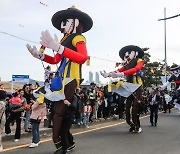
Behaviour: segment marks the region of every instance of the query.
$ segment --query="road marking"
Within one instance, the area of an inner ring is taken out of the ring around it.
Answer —
[[[84,134],[90,132],[99,130],[107,128],[112,127],[123,124],[127,123],[125,122],[127,121],[122,121],[124,122],[121,122],[114,124],[101,127],[97,128],[95,128],[83,131],[76,133],[71,134],[75,136],[77,135]],[[31,144],[24,144],[23,145],[7,148],[2,150],[1,152],[4,152],[13,150],[22,148],[27,147]],[[41,143],[43,143],[47,142],[52,141],[52,138],[48,138],[50,139],[46,139],[39,142]],[[142,117],[139,119],[143,119],[148,117],[151,115],[147,115]]]
[[[107,128],[112,127],[123,124],[127,123],[125,122],[127,121],[122,121],[124,122],[121,122],[114,124],[101,127],[88,130],[79,132],[77,133],[72,134],[74,135],[78,135],[90,132],[98,130]],[[150,116],[148,115],[142,117],[139,119],[142,119]]]

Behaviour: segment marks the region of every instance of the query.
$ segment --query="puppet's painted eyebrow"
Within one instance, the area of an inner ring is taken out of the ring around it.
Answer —
[[[64,27],[67,23],[68,22],[70,21],[67,19],[65,19],[63,20],[62,21]]]

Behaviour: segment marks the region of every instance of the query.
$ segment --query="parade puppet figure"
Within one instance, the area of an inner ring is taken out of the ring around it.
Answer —
[[[139,109],[141,105],[142,89],[141,87],[142,83],[140,70],[141,70],[144,64],[142,58],[144,55],[144,53],[142,49],[137,46],[131,45],[123,47],[119,52],[119,55],[121,59],[125,61],[125,62],[122,67],[117,70],[116,71],[107,73],[108,72],[101,72],[101,75],[104,77],[108,77],[117,78],[126,77],[126,79],[127,83],[123,85],[130,93],[131,94],[127,96],[126,105],[126,121],[130,126],[129,132],[141,132],[142,130],[140,126],[139,115]],[[137,84],[138,86],[138,88],[133,92],[132,93],[129,87],[128,89],[128,83],[132,83],[131,85]],[[132,106],[132,116],[130,114],[131,113],[130,110]],[[131,117],[132,117],[132,121],[131,122]],[[120,92],[119,94],[122,96]]]
[[[172,75],[168,80],[167,82],[163,84],[162,89],[164,89],[173,81],[174,81],[176,85],[175,86],[175,95],[173,97],[173,101],[175,101],[174,103],[176,108],[177,107],[180,111],[180,65],[174,64],[173,64],[170,69],[170,71],[172,74]]]
[[[64,37],[59,41],[55,34],[54,39],[47,30],[42,32],[41,41],[40,43],[45,47],[51,49],[56,53],[54,57],[48,55],[40,52],[35,46],[31,47],[30,45],[27,45],[28,50],[34,57],[39,59],[50,64],[58,64],[60,61],[60,65],[56,76],[51,81],[50,89],[45,89],[41,88],[35,92],[39,95],[39,102],[41,102],[43,98],[42,95],[49,100],[53,101],[54,105],[53,131],[53,140],[57,150],[55,153],[65,153],[69,145],[68,141],[67,136],[64,136],[64,132],[62,130],[66,131],[71,127],[67,125],[68,121],[65,126],[62,124],[63,118],[68,106],[70,106],[73,99],[74,93],[76,88],[80,85],[81,77],[81,66],[88,58],[86,46],[86,38],[81,34],[91,29],[93,22],[89,15],[79,10],[74,7],[72,7],[65,10],[58,11],[53,15],[51,20],[54,27],[63,33]]]

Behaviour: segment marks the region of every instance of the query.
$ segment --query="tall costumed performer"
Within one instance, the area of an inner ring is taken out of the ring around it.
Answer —
[[[129,45],[124,47],[119,51],[119,55],[121,59],[125,61],[125,62],[122,67],[115,71],[107,73],[106,71],[101,72],[102,77],[122,78],[126,77],[126,82],[122,83],[122,81],[117,82],[114,89],[113,87],[112,90],[122,96],[127,98],[126,101],[126,121],[130,126],[129,132],[135,132],[139,133],[143,130],[140,126],[139,115],[139,110],[142,106],[141,102],[142,92],[142,79],[141,81],[142,74],[140,71],[142,68],[144,64],[142,57],[144,56],[144,52],[143,51],[140,47],[132,45]],[[132,113],[130,110],[132,106]],[[132,114],[132,115],[129,114],[133,113]],[[132,116],[132,121],[131,119]]]
[[[73,98],[76,88],[79,87],[81,79],[81,65],[89,58],[87,53],[86,44],[86,38],[81,34],[88,31],[92,28],[93,22],[89,15],[77,9],[73,5],[73,7],[63,10],[57,12],[53,15],[51,20],[54,27],[64,34],[64,37],[59,41],[55,34],[53,39],[48,30],[42,31],[41,42],[42,48],[47,48],[51,49],[56,53],[54,57],[41,52],[34,46],[27,45],[29,52],[36,58],[42,61],[46,62],[50,64],[56,64],[60,63],[58,70],[55,77],[51,81],[49,89],[45,88],[40,88],[39,91],[37,89],[36,94],[40,93],[39,94],[39,100],[42,100],[43,96],[49,100],[53,101],[54,105],[53,130],[53,141],[56,147],[56,154],[63,154],[67,153],[67,149],[73,144],[73,138],[69,131],[72,121],[67,121],[64,117],[69,107],[71,107],[73,100]]]
[[[172,81],[176,82],[175,83],[175,90],[174,94],[175,93],[173,97],[173,101],[175,105],[175,107],[179,109],[180,111],[180,65],[178,65],[174,63],[170,68],[170,73],[171,71],[172,75],[168,80],[168,81],[163,84],[161,88],[164,90],[167,86],[171,84]]]

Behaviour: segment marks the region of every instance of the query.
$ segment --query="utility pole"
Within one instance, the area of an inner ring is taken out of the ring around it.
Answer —
[[[167,83],[167,72],[166,74],[167,68],[167,59],[166,46],[166,20],[174,18],[180,16],[180,14],[179,14],[169,17],[166,18],[166,8],[164,8],[164,19],[159,19],[158,21],[164,20],[164,43],[165,57],[164,61],[165,65],[165,79]]]
[[[165,79],[167,83],[167,72],[166,74],[167,70],[167,59],[166,46],[166,20],[164,20],[164,44],[165,58],[164,60],[165,64]],[[164,8],[164,19],[166,19],[166,8]]]

